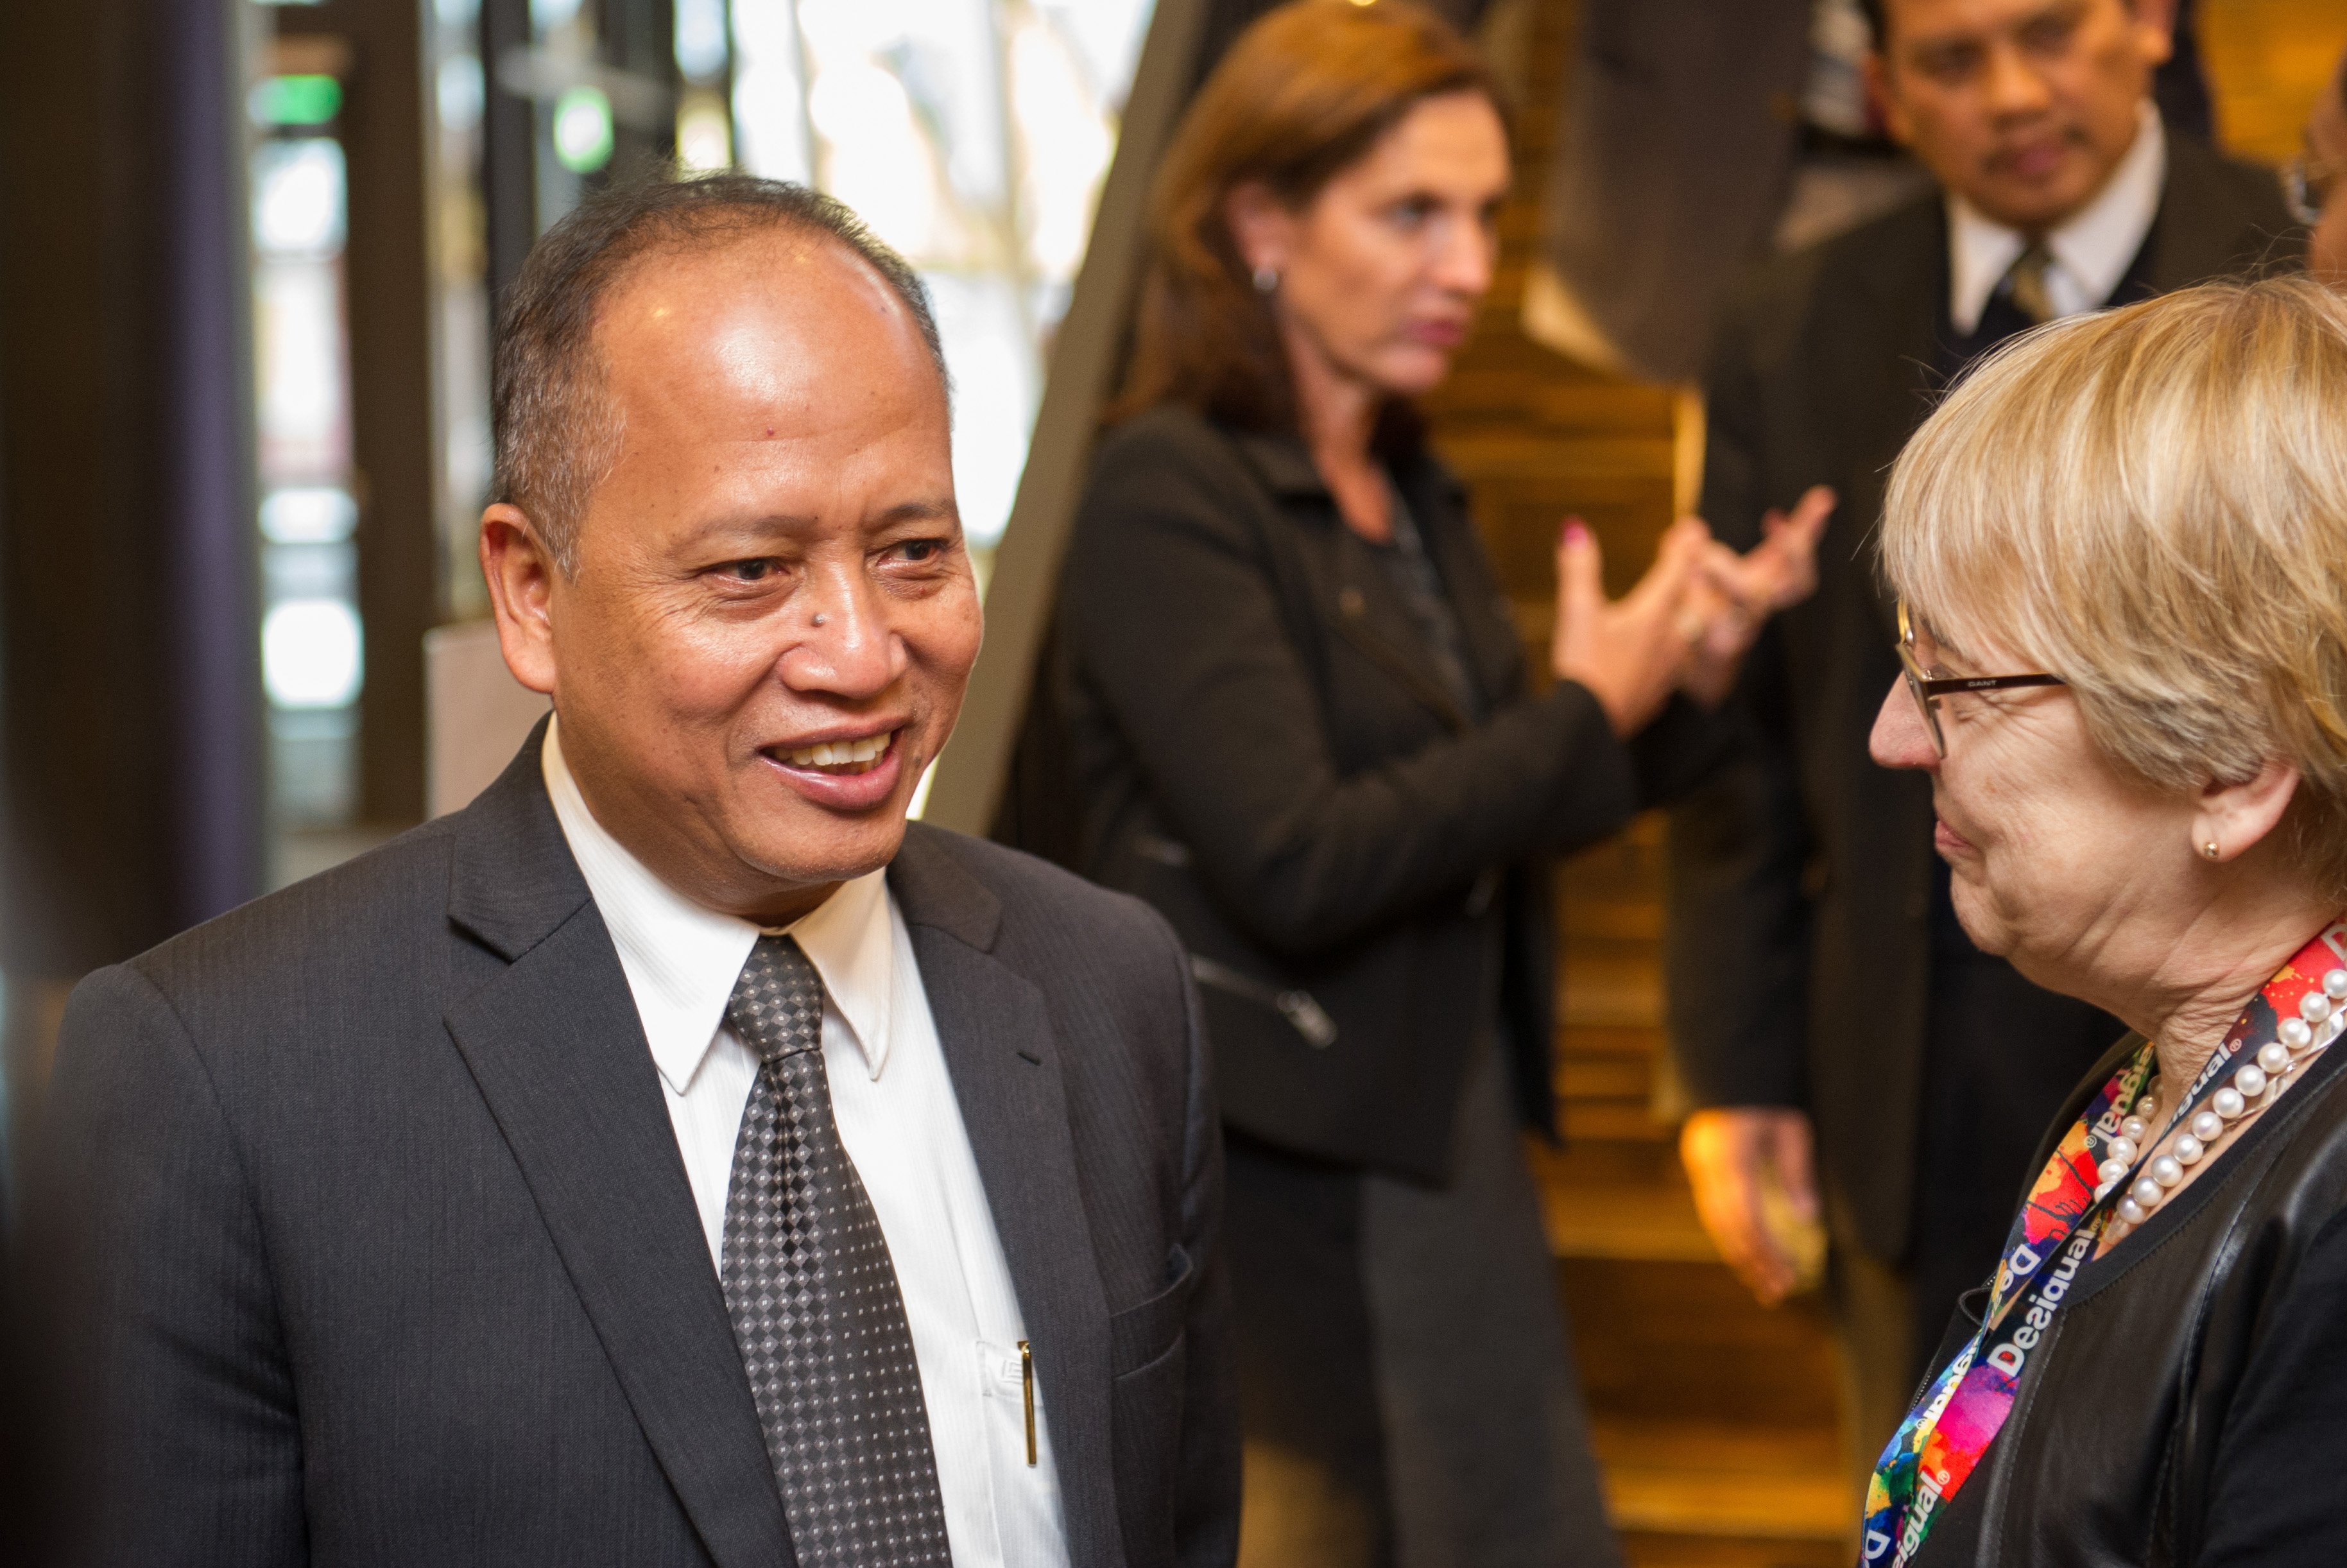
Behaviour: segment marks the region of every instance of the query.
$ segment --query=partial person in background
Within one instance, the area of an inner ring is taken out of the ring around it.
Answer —
[[[2110,1010],[2129,1027],[2055,1104],[2028,1163],[2005,1192],[2002,1254],[1944,1320],[1925,1382],[1869,1483],[1865,1564],[2177,1564],[2202,1568],[2336,1568],[2347,1553],[2347,1045],[2339,1042],[2347,1016],[2347,299],[2299,277],[2206,286],[2049,329],[1997,355],[1956,391],[1901,455],[1891,480],[1880,558],[1897,610],[1902,672],[1887,680],[1870,741],[1874,761],[1926,782],[1963,929],[2038,983]]]
[[[1873,30],[1864,0],[1588,0],[1579,7],[1576,52],[1567,73],[1542,212],[1542,245],[1526,296],[1525,330],[1573,357],[1655,381],[1690,381],[1700,374],[1718,317],[1746,270],[1767,256],[1822,241],[1912,198],[1930,178],[1890,137],[1865,78]],[[2155,73],[2152,94],[2170,129],[2207,141],[2211,134],[2208,88],[2200,69],[2193,0],[2130,0],[2142,23],[2168,29],[2174,49]],[[1559,84],[1537,83],[1531,90],[1557,93]]]
[[[1864,751],[1883,685],[1895,675],[1891,612],[1867,549],[1881,507],[1883,472],[1942,390],[1977,356],[2034,324],[2291,258],[2295,231],[2274,178],[2166,131],[2148,97],[2153,70],[2169,50],[2165,21],[2122,0],[1883,0],[1870,68],[1892,132],[1935,177],[1938,189],[1872,222],[1762,272],[1732,312],[1710,370],[1704,510],[1728,541],[1757,541],[1767,510],[1823,483],[1845,497],[1821,548],[1817,597],[1767,630],[1745,667],[1737,700],[1749,721],[1747,752],[1676,813],[1669,838],[1667,994],[1677,1070],[1695,1106],[1681,1144],[1702,1217],[1725,1255],[1765,1301],[1793,1285],[1794,1258],[1765,1217],[1772,1185],[1825,1221],[1832,1241],[1829,1283],[1847,1355],[1853,1436],[1865,1459],[1894,1425],[1954,1297],[1987,1273],[2038,1130],[2118,1026],[2089,1003],[2045,992],[1971,942],[1953,915],[1945,868],[1932,856],[1930,794],[1921,776],[1872,768]]]
[[[1520,1127],[1553,1127],[1552,855],[1603,836],[1703,762],[1712,724],[1676,690],[1722,691],[1765,609],[1804,591],[1821,497],[1744,559],[1725,555],[1690,518],[1667,533],[1654,569],[1622,602],[1604,600],[1595,543],[1576,525],[1564,533],[1549,687],[1537,692],[1457,484],[1430,450],[1410,400],[1441,382],[1492,278],[1495,216],[1509,186],[1507,138],[1482,65],[1447,25],[1411,5],[1302,0],[1250,29],[1204,85],[1163,161],[1125,420],[1104,442],[1076,524],[1060,612],[1069,660],[1069,714],[1091,875],[1151,901],[1174,923],[1202,983],[1231,1146],[1225,1235],[1235,1285],[1248,1464],[1241,1560],[1260,1568],[1540,1568],[1617,1562]]]
[[[2309,227],[2308,270],[2333,287],[2347,289],[2347,197],[2341,194],[2347,186],[2347,56],[2342,56],[2337,73],[2313,107],[2305,128],[2303,150],[2285,173],[2286,188],[2294,217]]]

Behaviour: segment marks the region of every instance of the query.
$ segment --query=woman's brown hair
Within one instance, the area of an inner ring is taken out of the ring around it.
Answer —
[[[1174,401],[1244,429],[1285,429],[1295,422],[1290,374],[1268,300],[1255,289],[1226,221],[1227,198],[1242,183],[1259,182],[1291,209],[1300,210],[1422,100],[1458,92],[1480,92],[1499,108],[1501,99],[1481,58],[1445,20],[1407,0],[1295,0],[1250,25],[1210,75],[1176,130],[1153,186],[1150,221],[1151,257],[1143,289],[1133,360],[1113,419]]]

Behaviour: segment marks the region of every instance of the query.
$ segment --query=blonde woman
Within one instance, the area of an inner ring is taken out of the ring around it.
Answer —
[[[1900,457],[1889,491],[1881,551],[1906,675],[1887,692],[1871,741],[1877,762],[1932,775],[1937,835],[1965,931],[2040,985],[2094,1002],[2132,1026],[2048,1128],[1994,1277],[1966,1297],[1868,1491],[1865,1563],[2342,1563],[2347,1550],[2347,1046],[2337,1046],[2347,989],[2347,302],[2301,278],[2200,288],[2036,332],[1984,366],[1947,400]]]

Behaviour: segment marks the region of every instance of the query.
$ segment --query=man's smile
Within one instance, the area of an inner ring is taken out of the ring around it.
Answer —
[[[895,728],[857,737],[814,743],[794,747],[766,747],[765,754],[791,767],[815,770],[841,776],[865,774],[878,764],[902,730]]]

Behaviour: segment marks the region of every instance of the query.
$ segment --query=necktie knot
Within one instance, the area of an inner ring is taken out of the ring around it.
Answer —
[[[766,1063],[805,1050],[820,1050],[825,993],[821,978],[794,937],[762,935],[744,965],[728,1003],[725,1018],[737,1035]]]
[[[2000,287],[2017,311],[2033,325],[2043,324],[2056,314],[2050,294],[2047,274],[2055,260],[2044,239],[2033,239],[2009,269]]]

